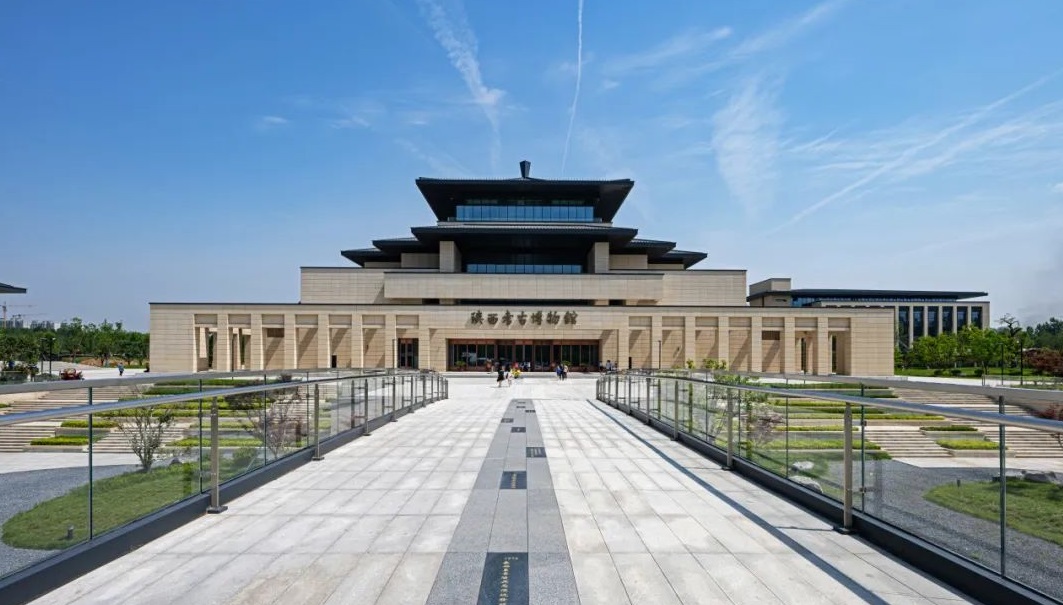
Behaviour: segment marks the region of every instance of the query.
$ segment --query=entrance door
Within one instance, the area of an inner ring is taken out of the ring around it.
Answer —
[[[551,362],[551,344],[534,344],[534,371],[549,371]]]

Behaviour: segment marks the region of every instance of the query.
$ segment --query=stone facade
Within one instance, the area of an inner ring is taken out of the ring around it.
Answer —
[[[670,368],[722,359],[733,370],[889,375],[893,367],[894,314],[890,309],[753,307],[747,303],[745,270],[692,270],[707,255],[676,249],[672,242],[636,238],[637,229],[614,227],[611,221],[633,184],[631,180],[567,181],[531,179],[524,164],[521,178],[508,180],[417,180],[417,185],[439,221],[433,226],[411,228],[414,237],[375,240],[372,247],[341,252],[359,267],[303,267],[299,303],[259,304],[151,303],[151,368],[158,371],[253,370],[336,367],[381,368],[394,366],[447,369],[521,363],[530,370],[548,370],[562,361],[591,371],[608,360],[623,368]]]

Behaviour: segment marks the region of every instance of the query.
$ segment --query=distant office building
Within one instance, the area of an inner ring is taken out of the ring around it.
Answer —
[[[751,306],[762,307],[827,308],[890,308],[895,310],[895,332],[898,345],[909,346],[920,336],[935,336],[942,333],[955,333],[969,325],[978,328],[988,327],[990,302],[973,299],[987,296],[987,292],[842,289],[792,289],[790,278],[772,278],[750,285],[747,300]]]
[[[57,327],[57,323],[53,321],[49,320],[35,320],[30,323],[30,328],[33,329],[47,330],[54,331]]]
[[[708,359],[725,361],[731,368],[749,371],[890,375],[893,370],[893,312],[883,308],[761,307],[746,304],[746,270],[692,268],[707,257],[703,252],[677,250],[674,242],[639,238],[637,229],[613,225],[613,219],[635,183],[630,180],[549,180],[530,177],[524,161],[519,179],[417,179],[416,185],[434,215],[436,224],[412,227],[409,237],[373,240],[371,247],[341,251],[355,266],[302,268],[299,303],[151,303],[151,369],[177,371],[344,367],[406,367],[457,370],[483,369],[516,363],[536,371],[547,371],[561,363],[593,371],[608,360],[623,368],[671,368]]]

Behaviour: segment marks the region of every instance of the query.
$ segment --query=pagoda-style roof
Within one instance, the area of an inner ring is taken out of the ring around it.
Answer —
[[[28,291],[24,288],[18,287],[3,283],[0,283],[0,294],[23,294]]]
[[[631,179],[608,180],[551,180],[523,177],[512,179],[449,179],[417,178],[416,184],[439,221],[448,221],[457,215],[456,207],[467,199],[488,198],[573,199],[586,201],[595,208],[594,214],[604,222],[611,222],[635,183]]]

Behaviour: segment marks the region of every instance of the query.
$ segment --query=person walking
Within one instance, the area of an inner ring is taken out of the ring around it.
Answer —
[[[120,362],[117,365],[118,372],[120,377],[124,374],[124,363]]]
[[[499,365],[497,372],[497,378],[496,380],[498,389],[502,387],[502,384],[505,379],[505,371],[503,366]]]
[[[555,371],[557,378],[559,382],[562,380],[562,366],[563,365],[559,364],[555,367]]]

